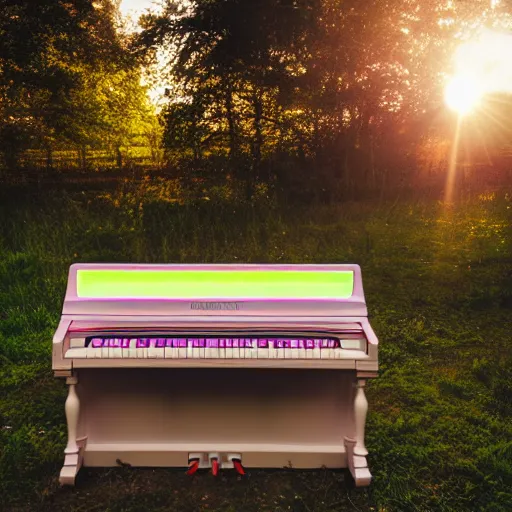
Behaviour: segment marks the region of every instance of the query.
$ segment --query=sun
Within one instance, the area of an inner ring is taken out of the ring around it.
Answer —
[[[446,86],[444,94],[445,102],[449,108],[455,111],[461,115],[464,115],[469,113],[477,108],[485,91],[482,86],[474,76],[466,76],[460,75],[452,78]]]
[[[453,73],[450,80],[447,84],[444,93],[445,104],[452,109],[462,115],[468,114],[477,108],[483,98],[496,93],[512,94],[512,47],[512,33],[505,33],[486,29],[482,29],[480,35],[459,45],[456,49],[453,56]]]

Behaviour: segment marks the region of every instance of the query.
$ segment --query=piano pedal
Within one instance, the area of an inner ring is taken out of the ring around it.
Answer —
[[[239,459],[232,459],[233,465],[238,474],[242,476],[246,475],[245,469]]]
[[[199,468],[199,458],[189,459],[189,468],[186,472],[186,474],[190,476],[195,474]]]
[[[217,458],[215,458],[211,460],[212,474],[214,477],[218,476],[219,470],[219,462]]]

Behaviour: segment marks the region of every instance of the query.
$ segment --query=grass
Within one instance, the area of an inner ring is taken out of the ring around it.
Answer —
[[[0,493],[2,510],[81,511],[331,511],[509,511],[512,507],[512,232],[512,202],[504,193],[485,196],[451,208],[432,202],[384,204],[357,203],[297,208],[268,199],[264,188],[254,204],[244,204],[226,187],[215,187],[197,199],[177,182],[154,179],[138,183],[125,182],[106,191],[63,186],[59,189],[8,187],[0,195]],[[242,481],[227,472],[217,482],[207,476],[189,480],[178,470],[114,468],[101,470],[83,469],[76,489],[59,489],[57,478],[65,442],[64,407],[65,385],[51,374],[51,338],[58,321],[66,283],[67,268],[71,263],[95,261],[128,262],[359,262],[372,323],[380,339],[380,376],[368,385],[369,410],[367,432],[370,466],[376,480],[369,489],[352,489],[344,471],[253,471]]]

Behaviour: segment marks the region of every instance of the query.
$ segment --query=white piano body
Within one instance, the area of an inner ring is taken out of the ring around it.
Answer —
[[[364,433],[368,404],[363,390],[367,379],[378,376],[377,339],[368,321],[359,265],[175,265],[79,264],[71,265],[61,320],[53,340],[53,370],[56,377],[66,377],[69,390],[65,406],[69,437],[60,482],[72,485],[81,466],[115,466],[121,462],[136,466],[162,466],[185,467],[194,459],[200,467],[211,467],[214,458],[222,468],[231,468],[238,459],[247,467],[276,468],[348,467],[357,485],[368,485],[372,477],[367,466]]]

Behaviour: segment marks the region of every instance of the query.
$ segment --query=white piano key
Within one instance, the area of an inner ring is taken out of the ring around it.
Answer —
[[[173,358],[172,357],[172,347],[168,346],[166,346],[164,350],[164,358],[169,359]]]
[[[65,358],[69,359],[70,357],[71,359],[78,358],[86,358],[86,349],[84,348],[74,348],[66,351],[65,356]]]
[[[206,348],[203,346],[198,348],[198,357],[201,359],[205,359],[205,352]]]
[[[315,359],[320,359],[321,357],[321,353],[320,355],[321,349],[318,347],[320,346],[315,345],[315,348],[311,350],[312,352],[312,358]],[[315,342],[316,344],[316,339]]]
[[[269,357],[269,349],[266,347],[258,347],[257,352],[257,358],[260,359],[268,359]]]
[[[285,355],[286,349],[282,348],[278,348],[277,351],[277,358],[280,359],[285,359]]]
[[[295,339],[292,339],[291,342],[291,349],[289,350],[291,359],[299,359],[299,340]]]
[[[86,358],[91,359],[96,358],[98,353],[102,354],[101,353],[101,348],[94,348],[91,344],[85,349],[86,351]]]
[[[226,359],[233,359],[233,342],[232,338],[226,338],[225,341],[226,348],[225,349],[225,355]]]
[[[251,339],[251,350],[253,360],[258,358],[258,340],[256,339]]]
[[[252,359],[253,357],[253,351],[252,344],[249,339],[244,339],[244,350],[243,348],[244,354],[244,359]]]
[[[129,342],[129,347],[128,349],[124,349],[126,352],[126,357],[131,358],[136,358],[137,356],[137,352],[136,345],[137,339],[135,338],[131,338]]]
[[[218,353],[218,358],[221,359],[225,359],[226,357],[226,350],[224,346],[224,348],[220,347],[219,346]]]
[[[240,338],[239,341],[238,355],[239,359],[245,359],[246,357],[246,353],[245,355],[246,350],[245,345],[245,340],[242,338]]]
[[[254,346],[252,340],[247,340],[245,350],[245,358],[247,359],[251,359],[256,358],[256,354]]]
[[[187,348],[185,347],[179,347],[178,350],[178,359],[186,359],[187,357]]]
[[[210,351],[209,357],[212,359],[219,359],[220,356],[219,349],[215,347],[212,347],[209,349]]]
[[[298,358],[304,360],[302,359],[306,359],[306,349],[304,348],[299,348],[298,351]]]
[[[104,347],[100,347],[102,348],[97,350],[101,350],[101,358],[109,359],[109,347],[107,347],[103,346]]]
[[[279,349],[277,348],[277,344],[273,341],[275,340],[269,340],[268,343],[269,349],[268,347],[269,353],[269,359],[277,359],[279,356]]]
[[[159,348],[150,345],[147,349],[147,357],[150,358],[156,358],[158,357],[157,353],[161,350],[163,351],[163,349],[159,349]]]
[[[186,358],[193,358],[193,348],[191,343],[189,341],[189,344],[187,344],[186,353]]]
[[[192,350],[192,358],[197,359],[201,358],[200,357],[200,348],[198,347],[193,347]]]
[[[110,357],[115,358],[122,358],[122,348],[120,347],[113,347],[112,349],[111,347]]]
[[[252,350],[249,345],[246,341],[245,339],[241,339],[240,344],[241,344],[241,348],[239,348],[239,357],[245,359],[250,359],[251,357],[251,350]]]
[[[85,338],[71,338],[70,341],[70,348],[84,348],[85,346]]]

